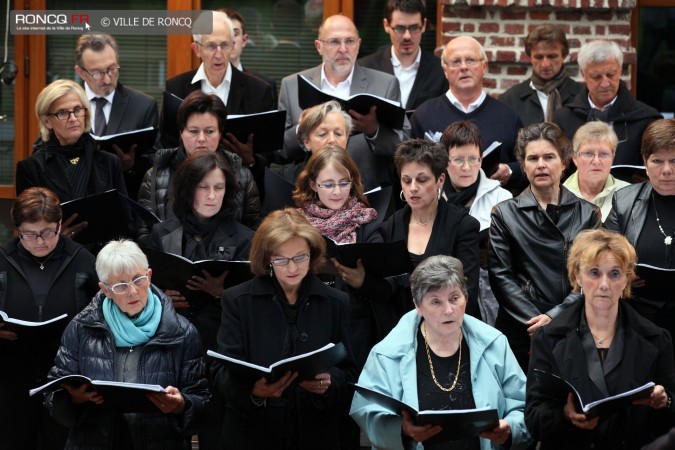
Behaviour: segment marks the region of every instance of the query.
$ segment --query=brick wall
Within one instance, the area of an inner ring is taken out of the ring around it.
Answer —
[[[529,30],[539,25],[552,22],[559,24],[565,29],[570,46],[570,55],[567,61],[568,70],[575,79],[580,80],[576,59],[579,47],[585,42],[595,39],[610,39],[616,41],[624,51],[624,75],[628,77],[629,71],[627,66],[636,62],[636,51],[631,45],[631,31],[630,22],[632,9],[636,6],[636,0],[441,0],[442,13],[442,44],[447,43],[454,36],[466,34],[475,38],[484,46],[489,60],[488,71],[484,80],[484,86],[487,92],[496,96],[530,75],[530,65],[524,50],[524,39]]]

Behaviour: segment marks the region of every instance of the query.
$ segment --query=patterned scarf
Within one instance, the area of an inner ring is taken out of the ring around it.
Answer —
[[[549,80],[543,80],[540,76],[533,72],[531,80],[536,89],[542,91],[548,95],[547,109],[545,115],[545,121],[550,122],[552,121],[553,112],[562,107],[562,100],[558,89],[563,83],[567,75],[565,67],[563,66],[558,74]]]
[[[310,223],[322,234],[338,243],[356,243],[356,229],[361,225],[366,224],[377,218],[377,213],[375,209],[366,207],[353,196],[340,209],[334,210],[322,207],[314,203],[308,202],[304,204],[300,211],[304,213]]]

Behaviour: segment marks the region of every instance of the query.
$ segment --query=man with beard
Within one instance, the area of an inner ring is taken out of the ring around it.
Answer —
[[[567,75],[564,62],[569,53],[569,46],[564,31],[558,25],[546,24],[532,29],[525,39],[525,52],[532,65],[532,74],[530,78],[512,87],[502,94],[498,99],[508,104],[518,113],[524,126],[545,121],[552,121],[553,112],[570,103],[583,87]]]
[[[444,94],[448,89],[448,84],[443,72],[440,61],[433,53],[420,49],[420,42],[426,27],[426,6],[424,0],[389,0],[386,6],[385,17],[383,21],[385,31],[390,37],[392,45],[384,47],[372,54],[362,58],[358,61],[362,66],[392,74],[396,76],[400,84],[402,105],[408,110],[413,110],[426,100]]]

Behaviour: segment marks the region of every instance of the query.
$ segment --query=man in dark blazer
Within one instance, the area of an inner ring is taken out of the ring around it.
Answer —
[[[232,66],[229,59],[233,48],[234,36],[233,25],[226,13],[219,11],[213,11],[213,30],[211,35],[193,35],[192,51],[203,60],[199,68],[180,74],[166,82],[165,90],[183,100],[190,92],[201,90],[208,94],[212,93],[221,98],[227,107],[228,114],[252,114],[276,109],[271,87],[264,81],[252,75],[240,71]],[[178,146],[180,142],[176,122],[176,110],[168,106],[166,100],[162,106],[160,131],[162,144],[166,149]],[[256,163],[252,151],[252,144],[238,142],[233,136],[228,135],[224,141],[226,149],[240,155],[243,165],[251,166]]]
[[[570,104],[581,90],[583,86],[572,79],[567,73],[564,62],[569,53],[569,45],[564,31],[561,27],[551,24],[545,24],[532,29],[525,39],[525,52],[532,65],[532,73],[531,77],[512,87],[502,94],[499,99],[512,107],[518,114],[525,127],[531,124],[553,120],[553,112]]]
[[[144,93],[125,86],[118,82],[120,69],[118,47],[114,38],[106,34],[84,34],[78,40],[75,51],[75,70],[84,82],[84,88],[91,104],[92,134],[99,136],[109,135],[151,127],[158,129],[158,110],[156,101]],[[135,199],[145,171],[151,166],[155,148],[159,143],[157,139],[154,145],[147,148],[137,148],[137,144],[125,149],[114,146],[116,152],[121,161],[128,195]]]
[[[378,71],[362,67],[355,62],[360,43],[358,31],[352,21],[344,16],[338,15],[327,18],[320,27],[318,39],[314,43],[323,60],[322,65],[285,77],[282,81],[279,96],[279,109],[287,111],[286,128],[282,158],[289,160],[302,159],[303,152],[297,138],[296,128],[303,110],[299,107],[297,75],[301,75],[308,79],[311,84],[336,97],[345,98],[352,94],[367,93],[398,102],[400,101],[400,91],[398,81],[394,76]],[[367,189],[384,184],[392,184],[396,181],[393,175],[393,155],[398,144],[409,137],[410,124],[406,118],[402,129],[394,129],[379,123],[374,106],[369,113],[364,115],[352,110],[348,111],[353,120],[355,134],[350,137],[347,148],[362,174],[364,184]]]
[[[426,6],[424,0],[388,0],[383,21],[385,31],[390,36],[392,45],[384,47],[372,54],[359,59],[358,63],[365,67],[385,72],[396,76],[399,82],[401,93],[401,103],[408,111],[414,110],[422,103],[427,100],[444,94],[448,89],[448,84],[441,66],[440,59],[430,52],[420,49],[420,42],[426,27]]]

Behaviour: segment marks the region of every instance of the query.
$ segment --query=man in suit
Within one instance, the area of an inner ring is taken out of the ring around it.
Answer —
[[[488,63],[485,51],[481,44],[470,36],[457,36],[447,43],[442,54],[441,63],[450,88],[447,92],[420,105],[410,119],[412,138],[424,138],[427,133],[433,136],[444,131],[448,125],[461,120],[471,120],[477,125],[485,145],[489,145],[495,141],[501,142],[500,164],[497,170],[491,177],[513,192],[518,194],[527,183],[514,154],[517,135],[522,124],[516,112],[509,106],[491,97],[483,90],[483,79],[487,70]]]
[[[420,42],[426,27],[426,6],[424,0],[387,0],[384,22],[384,31],[390,36],[392,45],[384,47],[372,54],[357,60],[362,66],[392,74],[396,76],[399,82],[401,93],[401,103],[408,110],[414,110],[425,101],[443,94],[448,90],[448,84],[442,69],[440,59],[430,52],[420,49]]]
[[[149,127],[158,128],[158,110],[156,101],[144,93],[122,85],[118,80],[120,68],[118,47],[114,38],[106,34],[85,34],[78,39],[75,50],[75,70],[84,82],[84,89],[91,104],[92,134],[102,136],[137,130]],[[121,161],[125,179],[125,183],[129,196],[135,199],[145,171],[151,166],[155,148],[138,148],[135,143],[130,148],[122,149],[117,146],[113,147]],[[137,158],[135,153],[139,153],[141,157]],[[155,145],[160,145],[157,140]]]
[[[582,89],[582,85],[578,83],[568,76],[564,63],[569,53],[569,46],[564,30],[559,26],[552,24],[545,24],[532,29],[525,39],[525,51],[532,65],[532,74],[530,78],[512,87],[502,94],[498,99],[508,104],[519,114],[524,126],[545,121],[552,122],[553,112],[569,104]]]
[[[337,15],[326,19],[320,27],[315,45],[324,62],[320,65],[286,77],[282,80],[279,97],[279,109],[287,110],[286,131],[282,156],[288,160],[297,160],[302,158],[303,152],[296,136],[296,127],[303,111],[299,106],[297,76],[302,75],[312,84],[328,94],[341,98],[360,93],[368,93],[398,102],[400,101],[400,91],[398,81],[394,76],[378,71],[362,67],[356,61],[360,43],[358,31],[352,21],[345,16]],[[353,120],[353,129],[357,134],[350,136],[347,148],[359,168],[364,179],[364,185],[369,188],[384,184],[392,184],[396,181],[393,175],[393,155],[398,144],[409,137],[409,123],[406,117],[403,129],[394,129],[378,122],[374,105],[366,115],[352,110],[348,111]]]
[[[636,165],[640,166],[644,164],[640,151],[643,132],[652,121],[662,118],[657,110],[639,101],[634,100],[625,83],[621,80],[623,59],[623,53],[616,41],[596,40],[584,44],[579,51],[577,59],[585,85],[572,102],[554,113],[553,120],[571,140],[579,127],[591,120],[600,120],[610,124],[619,138],[619,142],[615,152],[614,165]],[[616,174],[622,179],[631,176],[631,171]]]
[[[277,100],[277,90],[275,81],[271,78],[261,73],[244,68],[241,61],[241,57],[244,49],[246,47],[250,37],[246,30],[246,23],[244,17],[237,11],[227,8],[223,8],[219,11],[225,12],[232,22],[234,35],[233,46],[230,56],[230,62],[234,67],[243,72],[257,77],[266,82],[271,87],[273,94],[273,101],[276,106]]]
[[[165,90],[183,100],[189,93],[198,90],[219,96],[226,105],[228,114],[252,114],[276,109],[271,87],[263,80],[234,68],[230,62],[230,56],[235,38],[233,24],[226,13],[219,11],[213,11],[213,26],[211,35],[193,35],[192,49],[202,62],[198,69],[179,74],[166,82]],[[173,115],[165,101],[162,108],[161,126],[160,131],[162,144],[165,148],[176,147],[180,144],[174,111]],[[231,134],[226,137],[226,149],[240,155],[243,165],[251,167],[257,163],[252,152],[252,136],[247,143],[239,142]]]

